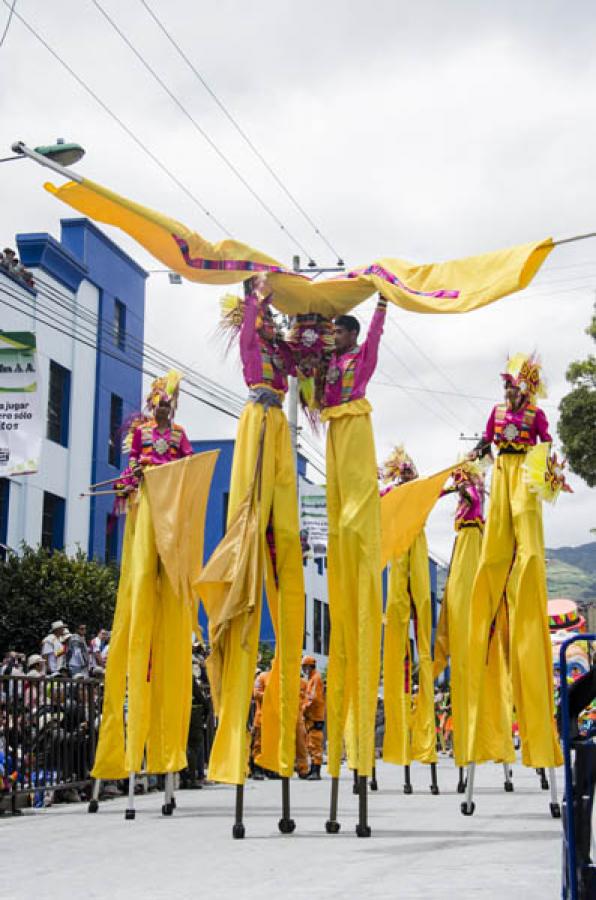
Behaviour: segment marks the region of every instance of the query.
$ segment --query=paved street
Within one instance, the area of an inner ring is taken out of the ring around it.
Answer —
[[[161,816],[162,794],[137,797],[137,820],[123,821],[124,798],[101,804],[98,814],[88,816],[85,803],[26,812],[21,818],[0,820],[0,843],[3,861],[0,870],[0,897],[4,900],[77,897],[117,900],[174,900],[194,897],[268,900],[272,898],[418,898],[522,900],[557,898],[560,889],[561,825],[549,815],[549,793],[541,791],[535,772],[514,766],[515,794],[503,792],[501,766],[482,766],[477,772],[476,815],[464,818],[459,811],[461,796],[455,792],[456,772],[450,761],[442,761],[439,768],[440,797],[430,795],[428,768],[413,766],[414,795],[403,796],[401,769],[379,763],[379,792],[370,796],[371,839],[358,839],[354,833],[357,805],[347,773],[341,781],[339,818],[343,829],[335,836],[324,833],[330,782],[292,782],[293,815],[298,825],[294,835],[284,837],[277,831],[281,791],[279,782],[248,783],[246,793],[246,840],[231,839],[234,803],[234,790],[221,786],[178,793],[178,808],[171,819]]]

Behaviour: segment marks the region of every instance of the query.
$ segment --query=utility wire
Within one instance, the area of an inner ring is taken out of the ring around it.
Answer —
[[[125,44],[166,93],[205,141],[242,184],[261,207],[296,246],[313,262],[313,257],[279,218],[271,208],[230,160],[160,76],[101,5],[98,0],[90,0],[116,32]]]
[[[390,325],[399,331],[411,346],[415,348],[422,358],[426,360],[436,372],[440,375],[443,380],[453,388],[455,392],[459,392],[460,389],[451,378],[420,346],[393,317],[388,317]],[[478,410],[482,411],[478,404],[474,401],[470,399],[470,404]],[[464,396],[461,392],[459,396]]]
[[[0,38],[0,49],[4,43],[10,27],[12,20],[17,0],[13,0],[5,27],[1,37]]]
[[[230,403],[236,412],[240,413],[244,405],[244,398],[224,388],[195,370],[186,367],[184,363],[126,332],[125,337],[127,351],[135,353],[161,368],[178,368],[184,371],[186,381],[220,402]],[[109,322],[102,320],[94,313],[76,306],[70,298],[42,279],[36,277],[36,284],[44,286],[37,291],[43,297],[76,318],[76,326],[88,332],[87,336],[98,339],[98,343],[106,339],[113,339],[114,331]],[[103,343],[99,349],[103,349]]]
[[[45,48],[54,58],[117,124],[134,142],[168,177],[225,235],[230,236],[230,232],[208,209],[202,202],[146,145],[132,130],[97,94],[25,19],[19,12],[14,10],[14,14],[26,28]],[[3,0],[4,4],[8,6],[10,0]]]
[[[208,83],[206,79],[191,61],[153,10],[145,0],[139,0],[163,34],[171,44],[235,129],[262,164],[280,188],[313,229],[316,234],[336,257],[338,266],[344,264],[340,254],[319,228],[308,213],[278,175],[266,158]]]
[[[4,285],[0,285],[0,303],[19,313],[29,315],[37,322],[79,343],[118,361],[133,370],[154,378],[158,372],[154,369],[132,361],[129,357],[113,352],[104,346],[100,346],[97,340],[90,335],[77,333],[76,329],[81,324],[76,322],[69,329],[59,315],[54,314],[44,306],[40,311],[38,298],[29,297],[17,292],[17,288],[11,290]],[[240,418],[241,410],[237,411],[210,400],[181,385],[180,392],[236,420]],[[302,454],[309,464],[324,477],[325,473],[318,464],[305,453]],[[185,374],[185,381],[193,386],[192,382]],[[6,297],[15,300],[17,305],[9,302]],[[158,368],[163,368],[163,362]]]

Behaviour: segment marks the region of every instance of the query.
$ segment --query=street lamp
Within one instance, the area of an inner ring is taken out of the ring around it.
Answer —
[[[56,144],[36,147],[34,150],[26,146],[23,141],[18,141],[13,144],[11,149],[15,155],[0,160],[0,162],[4,162],[28,158],[60,174],[65,175],[78,182],[82,182],[82,177],[73,172],[65,172],[67,167],[79,161],[84,156],[85,150],[77,143],[67,143],[62,139],[58,139]]]

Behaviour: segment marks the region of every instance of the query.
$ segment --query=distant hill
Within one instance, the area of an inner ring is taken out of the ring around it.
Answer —
[[[563,597],[575,600],[584,604],[592,602],[596,605],[596,541],[575,547],[546,548],[547,566],[547,580],[549,597]],[[438,566],[438,595],[442,598],[447,572],[446,567]]]
[[[548,592],[550,597],[565,597],[585,603],[591,601],[596,604],[596,542],[592,542],[576,547],[546,548]]]

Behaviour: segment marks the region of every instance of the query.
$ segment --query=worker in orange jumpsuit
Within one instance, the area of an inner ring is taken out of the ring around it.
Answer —
[[[308,761],[308,755],[306,739],[306,734],[303,709],[306,702],[307,682],[302,676],[300,682],[300,699],[296,727],[296,741],[295,764],[296,770],[300,778],[304,779],[308,776],[310,771]]]
[[[261,739],[262,709],[264,694],[272,672],[268,671],[258,672],[254,683],[253,692],[253,697],[255,706],[255,710],[252,728],[251,757],[252,763],[252,776],[254,780],[264,780],[264,771],[255,761],[261,752]]]
[[[311,762],[310,773],[306,776],[307,780],[321,780],[320,771],[323,759],[325,705],[324,686],[321,675],[316,667],[316,660],[311,656],[305,656],[302,661],[302,666],[307,678],[306,696],[303,710],[307,741],[307,747]]]

